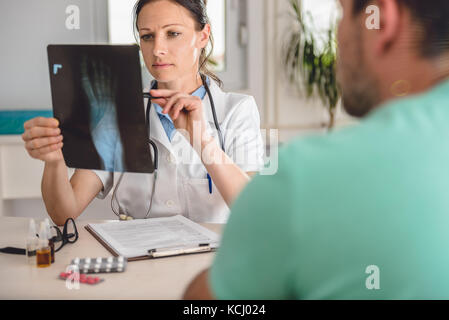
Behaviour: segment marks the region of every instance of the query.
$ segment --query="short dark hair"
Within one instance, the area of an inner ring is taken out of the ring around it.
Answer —
[[[449,0],[396,0],[399,4],[407,7],[420,25],[424,28],[424,34],[421,41],[419,50],[424,57],[433,58],[449,51]],[[353,9],[355,14],[358,14],[374,0],[353,0],[354,5]]]
[[[206,24],[211,24],[208,16],[206,7],[207,5],[207,0],[169,0],[180,5],[188,10],[196,22],[198,30],[203,30]],[[213,72],[208,68],[207,64],[211,55],[213,51],[214,45],[214,39],[212,33],[210,35],[209,41],[211,48],[209,52],[206,52],[206,47],[202,50],[199,63],[199,71],[213,79],[221,87],[223,84],[220,78]],[[143,7],[147,4],[157,0],[140,0],[135,3],[134,10],[133,25],[136,41],[138,41],[138,24],[137,24],[139,15]]]

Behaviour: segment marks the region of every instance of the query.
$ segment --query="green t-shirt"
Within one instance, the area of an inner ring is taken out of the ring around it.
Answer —
[[[392,102],[371,112],[359,125],[326,135],[293,141],[279,152],[279,170],[275,176],[257,176],[243,192],[233,207],[231,216],[224,231],[222,243],[209,274],[209,280],[213,294],[220,299],[449,299],[449,82],[445,82],[423,94]]]

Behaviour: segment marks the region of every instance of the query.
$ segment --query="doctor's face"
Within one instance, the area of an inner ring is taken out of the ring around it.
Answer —
[[[184,78],[189,80],[192,75],[197,75],[201,50],[208,44],[210,28],[207,24],[203,31],[187,9],[173,1],[165,0],[157,0],[149,3],[144,6],[139,14],[137,22],[140,40],[140,44],[146,66],[151,74],[159,82],[167,82],[176,81]]]

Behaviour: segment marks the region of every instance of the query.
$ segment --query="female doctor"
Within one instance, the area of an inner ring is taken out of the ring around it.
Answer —
[[[209,55],[206,51],[207,46],[212,40],[211,29],[206,11],[206,0],[139,0],[135,7],[135,26],[140,39],[140,46],[146,66],[154,78],[150,92],[152,99],[146,108],[149,108],[150,138],[157,147],[159,163],[156,181],[155,174],[127,173],[122,176],[119,187],[114,190],[114,205],[120,209],[113,211],[123,219],[141,219],[176,215],[180,214],[197,222],[225,223],[228,217],[229,207],[252,176],[263,167],[263,143],[260,131],[260,119],[255,101],[252,97],[239,94],[223,92],[220,88],[220,80],[208,70],[206,65]],[[78,218],[95,197],[104,199],[113,187],[119,175],[108,172],[77,169],[70,180],[62,152],[63,140],[57,119],[35,118],[25,122],[23,140],[30,156],[45,162],[42,184],[42,194],[49,215],[56,224],[63,225],[67,218]]]

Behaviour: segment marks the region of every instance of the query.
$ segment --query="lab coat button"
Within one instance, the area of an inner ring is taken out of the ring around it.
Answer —
[[[176,158],[172,155],[171,154],[167,156],[167,161],[172,164],[176,164]]]
[[[175,203],[173,202],[175,201],[169,200],[166,202],[166,206],[170,208],[174,206]]]

